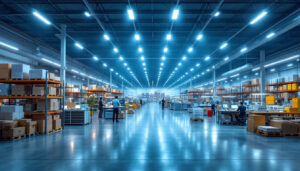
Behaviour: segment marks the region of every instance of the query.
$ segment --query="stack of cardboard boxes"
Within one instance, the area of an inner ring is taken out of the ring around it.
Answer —
[[[1,106],[0,107],[0,120],[15,120],[24,118],[23,106],[15,105],[3,105]]]
[[[0,132],[2,133],[1,138],[2,139],[8,140],[12,140],[17,138],[24,137],[25,135],[25,127],[20,126],[18,125],[18,121],[12,120],[4,120],[0,121]]]
[[[47,102],[47,110],[50,111],[55,111],[59,110],[59,103],[58,99],[48,99]],[[45,111],[45,107],[46,103],[45,100],[40,100],[38,101],[37,102],[37,111]]]
[[[31,86],[25,85],[20,85],[16,84],[18,85],[12,85],[11,90],[11,95],[14,96],[29,96],[31,92]]]
[[[29,72],[29,78],[32,80],[36,80],[36,79],[40,80],[44,80],[46,79],[47,71],[43,69],[31,69]]]
[[[25,127],[25,131],[26,135],[34,135],[36,132],[37,126],[37,122],[30,119],[20,119],[22,120],[18,120],[18,126],[21,127]]]
[[[248,131],[256,133],[257,131],[257,127],[260,126],[265,126],[266,122],[266,120],[265,116],[261,115],[249,115],[248,118],[248,122],[247,120],[248,125],[247,126],[247,131]]]
[[[61,120],[59,115],[47,115],[47,133],[49,133],[53,131],[61,130],[62,126]],[[37,132],[40,133],[45,133],[45,126],[46,128],[45,121],[45,115],[33,115],[31,119],[37,122]]]
[[[30,67],[29,65],[21,64],[12,64],[11,75],[11,79],[29,79],[29,75]]]
[[[0,64],[0,79],[3,80],[9,80],[11,77],[11,64]]]
[[[34,85],[32,89],[32,95],[37,96],[45,96],[45,86],[42,86]],[[57,94],[57,90],[55,89],[58,89],[52,86],[48,86],[48,94],[46,95],[51,96],[56,96]]]
[[[299,134],[298,130],[299,124],[297,124],[297,123],[286,120],[271,120],[270,123],[271,126],[275,127],[280,128],[281,132],[281,133],[283,136],[292,135],[297,135]]]

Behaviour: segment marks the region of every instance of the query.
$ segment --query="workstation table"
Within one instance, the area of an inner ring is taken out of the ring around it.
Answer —
[[[217,113],[218,122],[222,124],[232,124],[235,120],[236,122],[235,116],[239,114],[239,111],[233,110],[219,110]],[[225,116],[225,115],[229,115],[229,118],[231,119],[227,120]]]
[[[107,119],[113,119],[113,107],[104,107],[103,110],[104,118]],[[125,109],[125,106],[120,106],[119,109],[119,119],[120,117],[120,111]]]

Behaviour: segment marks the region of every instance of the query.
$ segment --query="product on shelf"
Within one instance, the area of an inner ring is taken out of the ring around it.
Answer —
[[[29,76],[30,66],[25,64],[12,64],[11,75],[11,79],[29,79]]]
[[[47,70],[41,69],[30,69],[29,76],[30,79],[36,79],[45,80],[46,78]]]
[[[275,127],[280,128],[282,134],[285,135],[293,135],[298,134],[298,126],[287,120],[271,120],[270,123],[271,126]]]
[[[22,119],[18,121],[18,126],[23,127],[25,127],[25,131],[26,135],[30,135],[35,134],[37,127],[37,121],[33,121],[30,119]]]
[[[62,122],[59,115],[53,115],[52,120],[53,118],[53,130],[58,130],[62,128],[61,122],[62,124]]]
[[[37,96],[45,96],[45,86],[34,85],[32,91],[32,95]],[[46,95],[51,96],[55,96],[57,93],[57,91],[55,87],[49,86],[48,87],[48,94]]]
[[[40,133],[45,133],[45,115],[32,115],[32,120],[38,121],[37,122],[37,132]],[[53,130],[52,123],[53,120],[51,115],[47,115],[47,133],[51,132]]]
[[[11,94],[11,95],[16,96],[29,96],[31,91],[31,86],[25,85],[12,85]]]
[[[11,93],[9,91],[10,89],[10,85],[8,84],[0,84],[0,96],[7,96]]]
[[[1,63],[0,66],[0,79],[3,80],[9,80],[11,77],[11,64],[7,64]]]
[[[58,99],[48,99],[47,102],[47,110],[50,111],[55,111],[59,110],[59,103]],[[45,100],[41,100],[43,99],[37,101],[37,111],[45,111],[45,107],[46,103]]]
[[[2,105],[4,106],[0,106],[0,120],[16,120],[24,118],[23,106],[15,105]]]
[[[0,121],[1,123],[1,128],[0,128],[2,133],[1,138],[4,139],[10,139],[8,140],[14,139],[16,138],[25,136],[25,127],[18,127],[18,121],[8,120],[4,120],[6,121]]]

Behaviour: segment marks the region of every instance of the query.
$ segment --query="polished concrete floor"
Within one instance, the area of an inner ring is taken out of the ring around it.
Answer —
[[[92,124],[84,126],[67,126],[63,133],[59,133],[48,135],[37,136],[13,142],[0,142],[0,170],[120,170],[128,170],[132,171],[149,170],[219,170],[223,171],[246,170],[279,170],[283,171],[294,170],[300,170],[300,138],[266,138],[246,131],[244,126],[224,126],[216,124],[213,118],[205,118],[205,122],[189,122],[190,115],[185,112],[171,111],[167,109],[162,110],[158,104],[148,104],[144,106],[133,115],[129,115],[118,123],[113,124],[111,120],[102,120],[95,119]]]

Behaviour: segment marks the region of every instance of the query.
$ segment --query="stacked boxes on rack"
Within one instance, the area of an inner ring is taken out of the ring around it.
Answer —
[[[30,66],[25,64],[12,64],[11,75],[11,79],[29,79]]]
[[[47,71],[48,70],[40,69],[31,69],[29,73],[29,78],[34,80],[35,79],[39,79],[44,80],[46,79]]]
[[[45,96],[46,94],[45,91],[45,86],[42,86],[34,85],[32,89],[32,95],[37,96]],[[57,92],[56,88],[52,86],[48,86],[48,93],[47,95],[50,96],[54,96],[58,93]]]
[[[23,127],[25,127],[25,131],[26,135],[31,135],[36,133],[37,125],[37,121],[33,121],[30,119],[22,119],[18,121],[18,126]]]
[[[46,124],[45,119],[45,115],[33,115],[32,117],[32,121],[33,120],[37,122],[37,132],[40,133],[45,133],[45,129],[46,125],[44,124]],[[53,125],[52,121],[53,123],[52,115],[47,115],[47,133],[50,133],[53,129]]]
[[[59,100],[57,99],[48,99],[47,102],[47,110],[50,111],[55,111],[59,110]],[[45,107],[46,103],[45,100],[39,100],[37,103],[37,111],[45,111]]]
[[[9,91],[10,89],[10,85],[8,84],[0,84],[0,96],[7,96],[11,93]]]
[[[16,139],[14,138],[24,137],[25,135],[25,127],[21,127],[18,125],[18,121],[12,120],[2,120],[4,121],[0,121],[0,127],[2,135],[1,136],[2,139],[11,140]]]
[[[0,79],[3,80],[9,80],[11,77],[11,64],[0,64]]]
[[[62,122],[60,118],[60,115],[54,115],[52,116],[53,122],[53,130],[60,130],[62,127]]]
[[[0,120],[16,120],[24,118],[23,106],[15,105],[2,105],[4,106],[0,106]]]
[[[11,95],[16,96],[29,96],[29,94],[30,96],[31,86],[27,85],[20,85],[16,84],[18,85],[12,85],[11,90]]]

